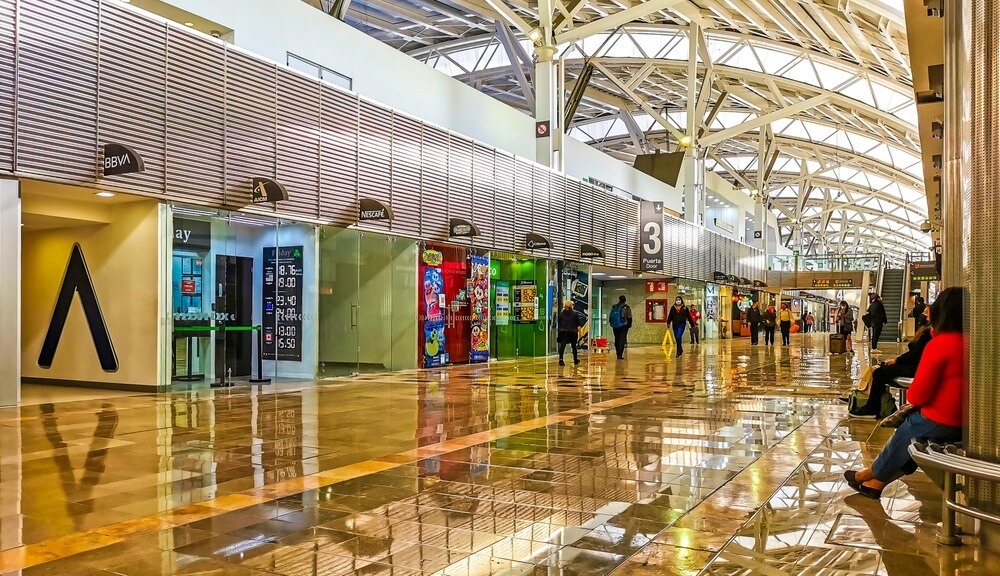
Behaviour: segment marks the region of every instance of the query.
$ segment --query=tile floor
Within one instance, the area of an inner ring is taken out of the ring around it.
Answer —
[[[889,436],[871,421],[845,422],[846,407],[836,400],[858,375],[860,358],[826,355],[824,335],[797,335],[789,348],[750,347],[746,341],[719,341],[692,347],[676,361],[657,348],[633,350],[625,363],[599,355],[576,367],[561,367],[543,359],[332,380],[289,389],[247,387],[55,402],[0,410],[0,574],[109,575],[205,574],[232,575],[410,575],[561,574],[567,576],[709,574],[1000,574],[1000,559],[982,552],[971,540],[961,548],[940,547],[933,541],[940,518],[939,490],[920,472],[893,486],[880,503],[855,496],[842,480],[843,470],[869,460]]]

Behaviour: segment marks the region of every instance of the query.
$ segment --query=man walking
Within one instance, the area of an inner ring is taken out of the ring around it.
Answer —
[[[888,321],[885,307],[879,294],[873,292],[867,313],[869,323],[869,327],[871,331],[871,350],[877,350],[880,337],[884,326]]]
[[[747,320],[750,326],[751,338],[751,345],[757,345],[759,342],[759,332],[760,326],[763,320],[759,301],[753,303],[753,305],[747,314]]]
[[[624,358],[624,352],[627,345],[627,334],[632,325],[632,310],[626,302],[626,295],[620,295],[618,303],[613,306],[609,315],[609,323],[613,330],[617,357],[620,360]]]

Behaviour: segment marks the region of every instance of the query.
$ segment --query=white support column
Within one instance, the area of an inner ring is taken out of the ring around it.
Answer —
[[[0,270],[5,271],[0,278],[0,324],[3,328],[0,332],[0,354],[4,359],[0,364],[0,406],[19,404],[20,399],[21,335],[21,205],[19,193],[19,182],[15,180],[0,180]]]
[[[554,59],[555,51],[555,46],[537,46],[535,51],[538,58],[534,68],[535,112],[536,122],[548,122],[548,135],[540,138],[536,133],[536,162],[557,170],[562,171],[562,121],[559,115],[559,101],[563,96],[560,90],[560,82],[558,76],[559,67]]]

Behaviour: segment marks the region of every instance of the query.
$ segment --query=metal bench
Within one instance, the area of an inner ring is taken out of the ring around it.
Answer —
[[[898,406],[901,407],[907,403],[906,398],[907,392],[913,381],[913,378],[901,377],[894,378],[894,383],[889,387],[897,392],[898,402]]]
[[[963,487],[956,482],[958,474],[966,478],[975,478],[992,482],[1000,482],[1000,465],[967,456],[959,444],[940,444],[915,441],[907,448],[911,457],[921,468],[941,471],[944,475],[943,487],[942,512],[943,521],[938,540],[941,544],[953,546],[961,545],[961,540],[957,535],[956,512],[989,523],[1000,524],[1000,517],[972,507],[960,504],[956,500],[956,494]]]

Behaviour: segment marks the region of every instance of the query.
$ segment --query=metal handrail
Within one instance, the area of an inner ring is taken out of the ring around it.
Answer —
[[[955,546],[961,544],[961,540],[956,534],[956,512],[987,522],[1000,525],[1000,516],[992,514],[974,507],[964,505],[957,503],[956,494],[961,487],[956,480],[956,476],[970,477],[1000,484],[1000,465],[966,456],[959,446],[952,444],[926,444],[914,440],[908,448],[911,458],[921,467],[939,470],[944,473],[942,508],[943,523],[938,539],[941,544]]]

